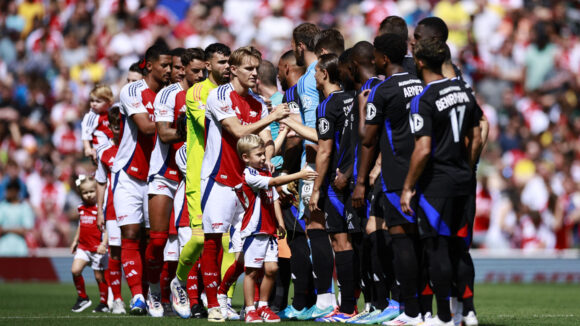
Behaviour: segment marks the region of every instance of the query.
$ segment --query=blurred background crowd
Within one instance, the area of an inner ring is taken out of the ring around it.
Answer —
[[[277,64],[280,54],[290,48],[292,30],[299,22],[310,21],[324,28],[336,28],[342,32],[348,48],[361,40],[372,41],[380,22],[388,15],[399,15],[407,21],[412,38],[413,27],[420,19],[432,15],[441,17],[450,27],[449,43],[454,61],[477,92],[478,98],[490,123],[490,139],[479,164],[477,214],[474,231],[474,247],[495,249],[520,248],[527,250],[580,247],[580,108],[578,96],[580,85],[580,5],[577,1],[537,0],[362,0],[28,0],[0,1],[0,256],[14,254],[35,252],[35,247],[67,247],[77,224],[76,207],[81,202],[73,184],[76,175],[95,171],[92,162],[83,156],[80,135],[81,119],[88,110],[88,93],[96,83],[109,84],[116,95],[125,82],[129,66],[138,60],[148,46],[161,37],[170,47],[204,47],[217,41],[234,48],[250,44],[260,49],[264,58]]]

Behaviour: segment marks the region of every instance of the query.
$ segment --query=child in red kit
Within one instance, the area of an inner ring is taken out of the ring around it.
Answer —
[[[96,182],[94,178],[82,175],[75,181],[80,192],[83,204],[78,207],[79,217],[79,225],[75,237],[71,246],[71,252],[75,254],[71,270],[73,276],[73,280],[78,294],[78,299],[72,309],[73,312],[80,312],[89,307],[92,303],[86,293],[82,272],[85,266],[90,265],[94,271],[95,277],[99,287],[100,297],[100,303],[92,312],[109,312],[107,304],[108,294],[108,287],[104,273],[107,261],[107,236],[106,232],[101,232],[97,225]]]

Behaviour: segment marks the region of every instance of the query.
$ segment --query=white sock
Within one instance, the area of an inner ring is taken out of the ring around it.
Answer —
[[[249,306],[245,307],[246,314],[247,313],[256,309],[254,306]]]
[[[258,308],[265,307],[263,306],[268,306],[268,302],[263,301],[259,301],[258,304]]]
[[[187,279],[182,281],[183,280],[179,280],[179,279],[176,275],[175,277],[172,281],[172,282],[175,281],[179,283],[182,288],[186,288],[187,286]]]
[[[321,294],[317,295],[317,297],[316,306],[320,309],[325,309],[333,305],[333,298],[335,301],[334,294],[332,293],[323,293],[325,294]]]

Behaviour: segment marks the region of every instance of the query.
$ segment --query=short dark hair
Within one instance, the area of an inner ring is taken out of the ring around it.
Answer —
[[[271,62],[263,59],[258,68],[258,77],[261,83],[267,86],[277,86],[277,74],[276,68]]]
[[[434,37],[444,42],[446,42],[448,38],[449,31],[447,26],[445,22],[441,18],[437,17],[428,17],[421,20],[418,24],[428,28],[432,32]]]
[[[402,64],[404,58],[407,53],[407,43],[402,39],[400,35],[393,33],[387,33],[376,37],[374,41],[374,48],[388,57],[391,62],[397,64]]]
[[[179,47],[174,49],[170,50],[171,56],[177,57],[181,57],[186,50],[184,49],[186,48]]]
[[[115,103],[108,111],[107,118],[108,116],[109,125],[113,126],[114,125],[119,126],[120,124],[120,103]]]
[[[413,53],[416,59],[424,62],[428,69],[436,73],[441,74],[442,69],[442,65],[445,61],[447,56],[447,50],[445,42],[437,38],[426,38],[418,40],[414,47]]]
[[[338,56],[344,51],[345,47],[344,37],[338,30],[334,29],[328,29],[322,31],[316,35],[314,43],[315,43],[314,51],[316,55],[320,55],[325,48],[329,53],[334,53]]]
[[[181,60],[183,65],[186,66],[191,62],[194,60],[206,61],[206,57],[204,52],[201,48],[197,47],[198,48],[189,48],[185,50],[181,56]]]
[[[332,52],[328,54],[324,54],[319,57],[318,64],[319,69],[328,71],[329,79],[330,83],[340,85],[340,76],[338,68],[338,56]]]
[[[293,50],[289,50],[287,51],[281,55],[280,59],[287,61],[296,61],[296,56],[295,58],[294,52]]]
[[[165,43],[161,42],[158,42],[148,48],[145,54],[145,58],[146,62],[154,62],[158,60],[161,55],[171,55],[171,52]]]
[[[231,50],[227,45],[220,43],[213,43],[206,47],[204,51],[205,53],[205,60],[210,60],[214,54],[215,53],[219,53],[225,56],[230,56],[231,54]]]
[[[340,55],[338,59],[340,65],[346,64],[350,62],[352,56],[352,52],[353,48],[347,48],[349,49],[345,49],[345,51]]]
[[[383,35],[381,34],[391,33],[399,35],[403,38],[406,43],[408,40],[408,30],[407,25],[404,19],[398,16],[388,16],[381,22],[379,28],[378,32],[378,36]]]
[[[305,44],[307,50],[313,52],[315,47],[315,38],[318,33],[320,33],[320,29],[315,25],[311,23],[302,23],[293,30],[293,39],[296,44],[301,43]]]
[[[363,65],[371,65],[374,58],[373,54],[374,48],[370,42],[366,41],[360,41],[353,46],[351,56],[351,60],[355,61]]]

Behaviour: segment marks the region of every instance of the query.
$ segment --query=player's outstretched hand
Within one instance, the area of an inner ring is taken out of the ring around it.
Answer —
[[[365,202],[365,185],[358,182],[355,186],[352,196],[352,204],[354,208],[359,208],[364,206]]]
[[[286,102],[281,104],[277,105],[273,111],[270,113],[274,115],[274,120],[277,121],[281,120],[289,116],[290,112],[289,108]]]
[[[411,208],[411,200],[412,198],[415,194],[415,190],[409,189],[403,189],[400,202],[402,211],[406,214],[411,215],[415,214]]]
[[[315,179],[318,175],[318,173],[317,172],[313,170],[308,168],[305,168],[300,171],[300,179],[311,181]]]

